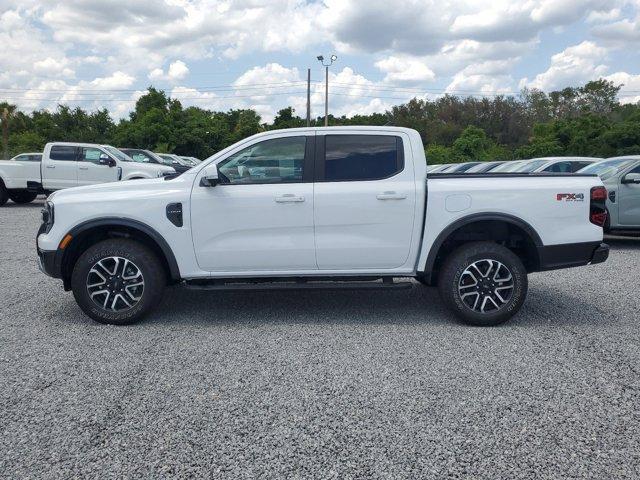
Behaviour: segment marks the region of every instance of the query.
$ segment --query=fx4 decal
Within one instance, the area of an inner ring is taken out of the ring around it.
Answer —
[[[580,193],[558,193],[556,199],[557,197],[557,201],[577,201],[581,202],[584,201],[584,194]]]

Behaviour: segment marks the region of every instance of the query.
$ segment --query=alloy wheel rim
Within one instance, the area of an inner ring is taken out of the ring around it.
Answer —
[[[493,259],[480,259],[467,266],[459,278],[458,291],[460,298],[467,308],[475,312],[485,314],[496,312],[504,307],[511,300],[515,286],[512,273],[503,263]]]
[[[110,256],[102,259],[95,263],[89,271],[86,281],[87,291],[92,301],[100,308],[111,312],[120,312],[132,309],[138,304],[142,297],[144,290],[144,277],[139,267],[133,262],[125,258],[116,256]]]

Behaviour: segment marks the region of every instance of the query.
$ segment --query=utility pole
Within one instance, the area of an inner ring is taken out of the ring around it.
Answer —
[[[306,116],[306,126],[310,128],[310,121],[311,117],[310,110],[310,88],[311,74],[311,70],[309,67],[307,70],[307,95]]]
[[[331,55],[329,63],[324,63],[324,57],[321,55],[317,57],[317,58],[325,68],[325,127],[329,126],[328,125],[328,91],[329,87],[328,82],[328,78],[329,66],[331,66],[337,58],[336,54]]]

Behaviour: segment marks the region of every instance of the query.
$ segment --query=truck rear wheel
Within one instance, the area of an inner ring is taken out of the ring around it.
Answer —
[[[447,258],[439,275],[439,289],[442,300],[463,322],[478,326],[494,326],[505,322],[518,312],[526,298],[528,283],[526,270],[518,256],[504,246],[491,242],[474,242],[463,245],[456,250]]]
[[[71,285],[76,302],[88,316],[101,323],[120,325],[130,324],[139,321],[160,303],[166,282],[163,268],[157,256],[143,244],[129,239],[108,239],[100,242],[90,247],[79,257],[72,272]]]
[[[9,191],[8,196],[15,204],[24,204],[32,202],[37,196],[37,192],[33,192],[26,190],[19,190],[15,191]]]

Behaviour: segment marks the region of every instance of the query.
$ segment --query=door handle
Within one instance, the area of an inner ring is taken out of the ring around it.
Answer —
[[[47,165],[46,164],[46,168],[53,169],[55,169],[55,165],[49,165],[51,164]]]
[[[305,200],[304,196],[299,196],[292,194],[286,194],[275,197],[275,202],[280,203],[295,203],[304,202]]]
[[[404,194],[398,193],[394,191],[387,191],[380,193],[375,197],[379,200],[399,200],[406,199],[408,195]]]
[[[88,166],[79,166],[79,169],[82,170],[88,170]]]

